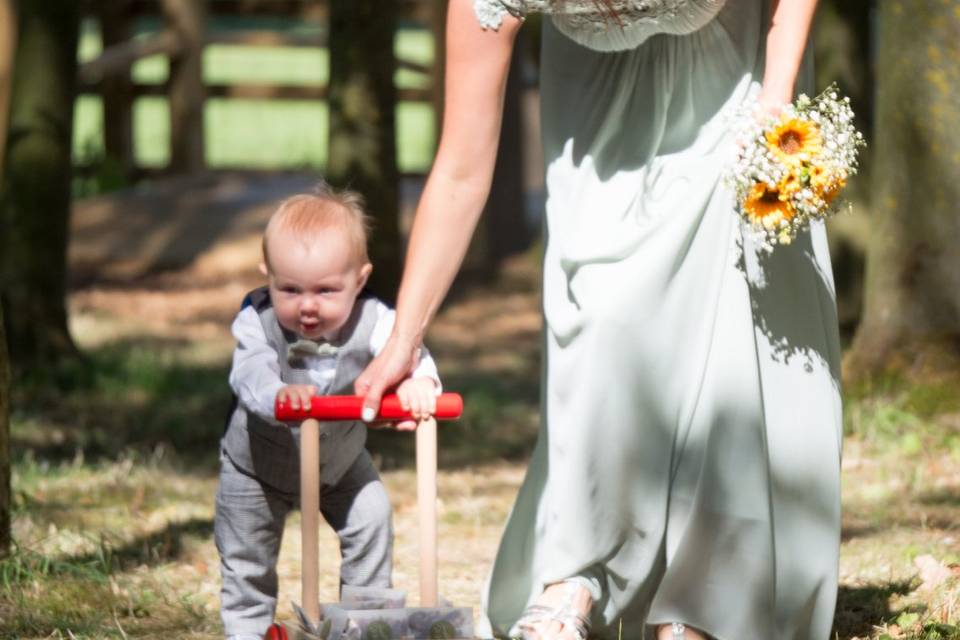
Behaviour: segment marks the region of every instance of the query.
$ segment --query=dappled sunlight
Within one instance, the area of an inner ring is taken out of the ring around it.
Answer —
[[[84,367],[49,370],[17,387],[12,429],[15,497],[14,534],[19,546],[0,571],[12,588],[0,592],[0,616],[12,620],[18,637],[46,637],[59,627],[87,637],[126,633],[130,637],[219,638],[219,561],[212,538],[213,497],[216,489],[217,447],[230,399],[226,379],[233,342],[228,328],[245,292],[263,282],[254,263],[259,257],[259,236],[224,228],[222,235],[194,255],[189,249],[174,269],[144,261],[142,275],[79,283],[70,296],[72,330],[88,359]],[[855,390],[848,399],[843,467],[844,506],[839,597],[835,631],[837,640],[898,638],[940,621],[957,622],[959,588],[956,576],[930,587],[916,561],[926,556],[955,575],[960,561],[960,442],[955,379],[936,379],[925,385],[892,380],[880,388]],[[480,594],[539,429],[541,322],[537,249],[505,262],[498,281],[461,287],[438,315],[426,340],[439,364],[446,389],[464,394],[466,412],[461,420],[440,426],[439,563],[441,595],[458,605],[479,609]],[[386,430],[371,431],[369,446],[392,500],[396,533],[394,582],[417,602],[417,520],[413,436]],[[292,619],[292,603],[300,603],[300,517],[295,513],[288,518],[279,562],[280,588],[279,618]],[[321,526],[321,600],[337,599],[339,556],[335,534]]]

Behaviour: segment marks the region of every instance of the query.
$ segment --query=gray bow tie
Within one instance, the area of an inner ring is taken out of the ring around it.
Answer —
[[[335,356],[338,352],[338,347],[326,342],[318,342],[306,339],[299,339],[289,345],[287,355],[288,362],[290,362],[312,356]]]

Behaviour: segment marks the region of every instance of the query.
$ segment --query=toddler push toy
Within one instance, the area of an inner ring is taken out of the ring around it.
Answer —
[[[293,628],[274,622],[265,636],[265,640],[381,640],[407,638],[467,638],[472,636],[472,609],[442,606],[438,594],[437,561],[437,420],[456,419],[462,414],[463,402],[459,394],[445,393],[437,398],[435,417],[421,422],[416,431],[416,456],[419,545],[420,607],[405,607],[405,593],[390,589],[343,587],[341,603],[321,605],[319,599],[318,529],[320,513],[319,446],[319,422],[323,420],[360,420],[363,398],[355,396],[316,396],[308,409],[293,410],[288,404],[276,403],[275,412],[276,419],[286,422],[302,421],[300,456],[302,562],[302,608],[296,608],[300,628]],[[392,422],[411,418],[410,413],[403,410],[396,395],[384,396],[376,420]]]

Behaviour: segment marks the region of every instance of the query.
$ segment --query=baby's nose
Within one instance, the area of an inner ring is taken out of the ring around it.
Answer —
[[[305,295],[301,297],[300,306],[301,311],[312,311],[316,310],[319,306],[318,302],[314,296],[310,295]]]

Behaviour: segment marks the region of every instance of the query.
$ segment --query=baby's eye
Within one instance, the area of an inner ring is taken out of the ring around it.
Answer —
[[[280,291],[287,294],[295,294],[299,293],[298,289],[296,287],[290,286],[284,286],[280,288]]]

